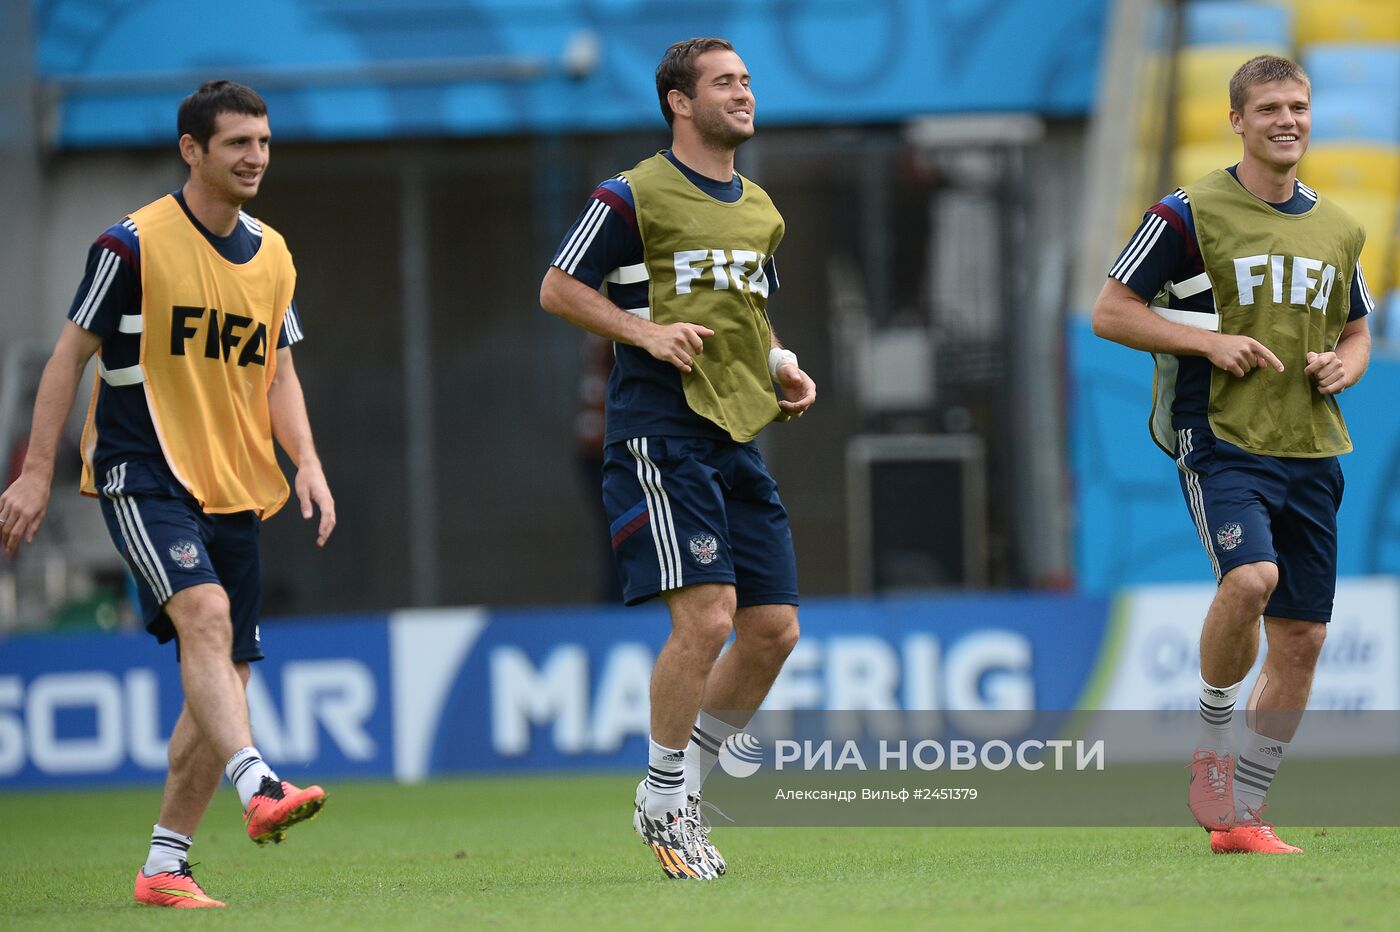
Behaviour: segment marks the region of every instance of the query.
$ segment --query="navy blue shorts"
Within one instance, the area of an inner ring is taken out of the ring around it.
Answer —
[[[1179,480],[1194,522],[1218,580],[1237,566],[1257,562],[1275,562],[1280,580],[1264,611],[1270,617],[1321,622],[1330,622],[1335,592],[1337,555],[1336,517],[1343,497],[1344,478],[1337,458],[1286,458],[1252,454],[1201,429],[1178,430]]]
[[[262,660],[258,623],[261,595],[259,546],[260,520],[252,510],[230,514],[205,514],[185,489],[159,471],[137,461],[109,468],[99,501],[110,534],[133,574],[146,627],[162,644],[178,636],[162,606],[177,592],[206,582],[221,586],[229,598],[233,625],[232,658],[235,662]]]
[[[738,606],[798,603],[795,557],[787,515],[773,482],[755,445],[687,437],[650,437],[612,443],[604,449],[603,496],[625,603],[632,606],[664,592],[699,583],[725,583],[735,585]]]

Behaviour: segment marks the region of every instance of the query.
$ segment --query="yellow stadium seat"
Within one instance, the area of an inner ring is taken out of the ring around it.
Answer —
[[[1391,0],[1301,0],[1295,3],[1295,43],[1300,46],[1321,42],[1385,42],[1400,41],[1400,5]]]
[[[1400,201],[1384,192],[1353,188],[1320,193],[1323,198],[1333,200],[1366,228],[1367,237],[1361,259],[1373,298],[1383,294],[1395,283],[1393,278],[1392,256],[1396,235],[1397,211],[1400,207]]]
[[[1369,242],[1394,236],[1397,219],[1397,200],[1384,192],[1355,188],[1345,188],[1331,191],[1318,192],[1322,198],[1332,200],[1365,226]]]
[[[1209,99],[1214,96],[1228,111],[1228,86],[1231,77],[1243,63],[1260,54],[1288,55],[1289,49],[1251,45],[1211,45],[1185,47],[1178,53],[1176,84],[1178,100]]]
[[[1366,189],[1384,193],[1393,200],[1400,195],[1400,146],[1390,147],[1379,145],[1343,145],[1313,142],[1299,167],[1299,178],[1308,185],[1324,194],[1343,189]]]
[[[1382,253],[1379,258],[1371,253],[1375,252],[1368,242],[1368,248],[1363,251],[1362,263],[1368,290],[1373,300],[1379,305],[1390,291],[1395,290],[1400,281],[1397,280],[1393,261],[1388,265],[1385,257],[1388,253]],[[1388,255],[1394,256],[1393,239]]]
[[[1172,56],[1165,53],[1148,52],[1133,64],[1136,74],[1132,77],[1138,90],[1138,103],[1134,106],[1137,130],[1140,134],[1155,131],[1160,136],[1163,126],[1162,113],[1159,103],[1170,98],[1171,92],[1169,64]]]
[[[1143,214],[1149,207],[1175,187],[1175,183],[1171,181],[1164,182],[1159,178],[1161,169],[1159,150],[1155,147],[1139,147],[1130,154],[1120,201],[1119,229],[1121,242],[1127,242],[1143,218]]]
[[[1362,254],[1362,264],[1368,290],[1374,300],[1378,302],[1395,286],[1396,282],[1392,271],[1388,266],[1388,258],[1394,251],[1389,247],[1395,242],[1393,238],[1382,245],[1368,238]]]
[[[1201,143],[1177,147],[1173,154],[1172,177],[1174,184],[1182,186],[1198,180],[1216,169],[1226,168],[1240,161],[1242,152],[1241,144],[1237,141],[1230,143]]]
[[[1237,142],[1238,138],[1233,132],[1229,119],[1228,96],[1217,91],[1204,97],[1182,98],[1178,103],[1176,114],[1176,141],[1178,145],[1209,143]]]

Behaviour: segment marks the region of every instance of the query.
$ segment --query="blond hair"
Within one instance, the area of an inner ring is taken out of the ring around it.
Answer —
[[[1285,81],[1295,81],[1304,85],[1311,95],[1311,82],[1305,71],[1296,63],[1288,59],[1273,55],[1259,55],[1242,64],[1233,75],[1229,83],[1230,106],[1233,111],[1242,112],[1251,88],[1257,85]]]

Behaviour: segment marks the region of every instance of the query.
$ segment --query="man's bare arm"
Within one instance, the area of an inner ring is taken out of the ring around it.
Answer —
[[[36,397],[28,446],[21,474],[0,498],[0,541],[8,554],[15,555],[23,544],[30,543],[46,515],[59,439],[72,407],[82,374],[92,356],[101,345],[101,338],[68,321],[60,335],[42,374]]]
[[[1280,372],[1284,371],[1284,365],[1266,346],[1247,336],[1222,334],[1169,321],[1153,312],[1138,294],[1122,282],[1109,277],[1093,307],[1092,326],[1095,335],[1132,348],[1157,353],[1205,357],[1215,366],[1242,378],[1253,369],[1271,367]]]
[[[703,353],[703,339],[714,335],[713,331],[701,325],[681,322],[662,326],[624,311],[597,291],[556,267],[550,267],[541,283],[540,304],[545,310],[581,328],[615,341],[642,348],[655,358],[673,365],[683,372],[690,372],[694,356]]]
[[[294,485],[303,518],[312,519],[315,507],[321,514],[317,530],[316,546],[324,546],[336,524],[335,504],[327,483],[321,462],[315,448],[302,389],[294,367],[290,346],[277,350],[277,369],[268,396],[272,430],[275,439],[297,467]]]

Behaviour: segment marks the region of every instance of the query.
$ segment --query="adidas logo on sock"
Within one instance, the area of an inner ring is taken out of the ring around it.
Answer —
[[[1260,752],[1267,755],[1278,758],[1281,758],[1283,754],[1283,748],[1279,745],[1273,745],[1260,748]]]
[[[1227,693],[1223,690],[1207,686],[1204,690],[1206,693],[1215,698],[1222,699],[1227,698]]]
[[[683,763],[685,758],[684,751],[682,750],[665,755],[661,760],[665,763]]]

